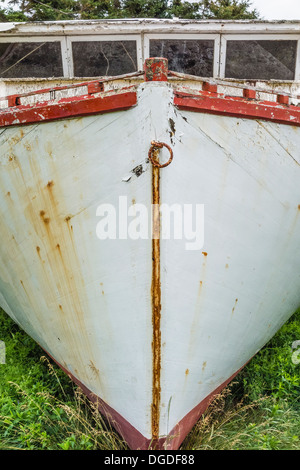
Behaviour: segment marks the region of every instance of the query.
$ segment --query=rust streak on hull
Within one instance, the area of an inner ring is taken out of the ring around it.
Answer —
[[[160,268],[160,215],[159,211],[160,197],[159,187],[160,181],[160,168],[153,166],[152,169],[152,193],[153,215],[152,242],[152,284],[151,288],[152,306],[153,342],[152,340],[153,362],[152,389],[152,406],[151,413],[152,435],[152,444],[154,448],[159,438],[159,420],[160,416],[159,411],[160,407],[161,389],[160,379],[161,369],[161,332],[160,328],[161,318],[161,291]]]

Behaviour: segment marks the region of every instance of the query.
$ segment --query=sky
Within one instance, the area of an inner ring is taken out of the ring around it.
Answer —
[[[260,14],[261,18],[267,20],[300,20],[300,0],[251,0],[251,4],[252,8],[256,8]]]

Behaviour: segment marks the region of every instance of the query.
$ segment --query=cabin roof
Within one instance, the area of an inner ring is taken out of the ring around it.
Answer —
[[[92,34],[99,33],[110,33],[114,34],[125,32],[147,32],[151,31],[155,32],[166,31],[181,32],[214,32],[218,33],[243,32],[249,32],[270,33],[274,32],[289,33],[300,33],[300,20],[272,20],[268,21],[262,20],[195,20],[174,18],[170,19],[144,18],[130,18],[126,19],[104,19],[82,20],[52,21],[5,23],[0,23],[0,35],[15,34],[19,35],[26,34],[37,34],[43,32],[49,34],[88,33]]]

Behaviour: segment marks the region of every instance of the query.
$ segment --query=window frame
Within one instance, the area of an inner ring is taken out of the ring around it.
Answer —
[[[279,80],[282,81],[295,81],[300,80],[300,38],[299,34],[260,34],[255,33],[251,34],[221,34],[220,57],[220,61],[219,78],[224,79],[234,79],[234,77],[225,77],[226,62],[227,52],[227,41],[233,40],[234,41],[242,41],[269,40],[278,41],[291,40],[297,42],[295,62],[295,72],[293,80]],[[246,77],[238,80],[265,81],[260,79],[247,79]],[[276,78],[269,80],[277,80]]]
[[[283,33],[275,31],[271,33],[264,33],[248,29],[246,33],[225,32],[196,32],[188,33],[183,30],[179,32],[152,32],[150,31],[144,32],[142,27],[140,31],[127,34],[124,30],[118,34],[102,34],[101,32],[92,34],[73,34],[69,32],[64,35],[58,33],[54,35],[47,33],[43,36],[41,34],[27,35],[17,35],[13,36],[3,33],[0,36],[0,43],[55,42],[59,42],[61,46],[62,70],[64,74],[60,77],[53,77],[57,79],[62,78],[72,79],[85,77],[75,77],[72,50],[72,43],[79,41],[109,41],[132,40],[136,41],[137,51],[137,67],[139,71],[143,70],[144,60],[149,57],[150,43],[150,39],[205,40],[214,40],[213,78],[225,79],[225,75],[227,44],[227,40],[293,40],[297,41],[295,69],[295,74],[292,81],[300,81],[300,34],[296,32],[290,33]],[[36,77],[32,76],[31,79],[39,79],[42,77]],[[17,77],[14,79],[21,79],[29,77]],[[0,77],[0,80],[5,80],[5,77]]]
[[[67,57],[66,38],[62,36],[13,36],[12,37],[8,36],[0,36],[0,43],[30,43],[39,42],[43,43],[48,42],[59,42],[61,46],[61,51],[62,67],[63,75],[55,77],[56,79],[68,77]],[[50,78],[48,77],[37,77],[33,76],[29,78],[41,79],[42,78]],[[0,77],[0,80],[4,80],[11,77]],[[27,78],[29,77],[15,77],[15,79],[20,79]]]
[[[217,78],[219,70],[220,50],[220,34],[206,33],[187,33],[182,32],[178,33],[148,33],[144,35],[144,59],[149,58],[150,50],[150,39],[159,39],[163,40],[167,39],[188,40],[214,40],[214,47],[213,70],[213,74],[212,78]]]
[[[83,77],[75,77],[74,72],[73,54],[72,43],[75,42],[106,42],[110,41],[114,42],[121,41],[136,41],[137,59],[137,69],[138,71],[143,69],[143,65],[142,46],[141,34],[123,34],[117,35],[109,34],[95,34],[93,35],[70,35],[66,37],[66,47],[68,62],[68,68],[69,78],[85,78]]]

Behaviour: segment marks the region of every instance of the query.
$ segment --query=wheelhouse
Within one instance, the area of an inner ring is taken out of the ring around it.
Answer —
[[[293,89],[299,92],[300,72],[300,21],[210,21],[206,20],[152,19],[126,19],[122,20],[107,20],[44,22],[30,23],[0,23],[0,87],[5,85],[5,93],[14,91],[23,82],[23,91],[38,82],[48,80],[60,83],[70,80],[74,81],[106,76],[116,76],[142,70],[145,58],[159,56],[168,58],[170,70],[194,76],[220,79],[257,82],[266,81]]]

